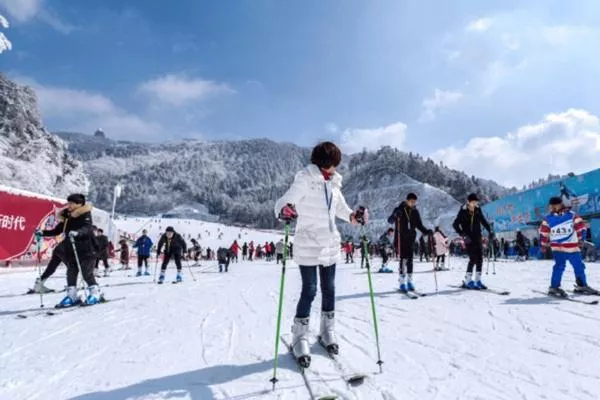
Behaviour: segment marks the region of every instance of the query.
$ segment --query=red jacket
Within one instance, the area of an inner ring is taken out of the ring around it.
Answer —
[[[232,245],[230,249],[233,253],[237,255],[239,251],[240,247],[239,246],[235,241],[233,245]]]
[[[344,249],[347,254],[349,254],[353,253],[354,249],[352,243],[349,242],[344,245]]]

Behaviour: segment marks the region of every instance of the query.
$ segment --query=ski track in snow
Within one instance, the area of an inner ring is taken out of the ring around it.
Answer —
[[[193,269],[198,282],[193,282],[185,265],[183,285],[152,285],[152,277],[127,277],[128,271],[117,271],[107,278],[99,278],[108,298],[127,297],[127,299],[52,316],[36,315],[39,296],[17,296],[34,282],[36,271],[0,273],[0,400],[63,399],[76,400],[165,399],[222,400],[271,399],[292,400],[309,398],[299,371],[284,345],[280,345],[277,391],[271,391],[280,266],[262,261],[233,263],[228,273],[218,273],[216,264]],[[366,273],[357,265],[339,265],[336,284],[337,329],[342,355],[341,368],[331,361],[318,343],[313,343],[313,362],[307,378],[321,391],[349,400],[538,400],[598,400],[600,341],[598,334],[600,306],[591,306],[555,300],[531,292],[546,289],[552,262],[497,263],[498,275],[484,276],[489,287],[510,289],[512,293],[508,296],[447,289],[461,280],[465,260],[452,259],[454,270],[438,273],[439,294],[434,294],[433,273],[415,274],[418,289],[431,295],[412,301],[396,291],[397,274],[373,274],[384,374],[379,374]],[[288,336],[300,289],[298,268],[293,262],[288,265],[281,333]],[[362,385],[354,387],[343,381],[342,374],[353,371],[369,374]],[[318,333],[320,294],[313,304],[311,323],[312,341]],[[65,285],[63,269],[46,283],[55,290]],[[600,284],[599,264],[589,264],[589,282]],[[44,297],[46,309],[60,300],[64,293],[52,293]],[[572,271],[565,272],[564,288],[572,286]],[[430,263],[415,263],[416,271],[431,270]],[[17,319],[16,310],[30,310],[28,319]],[[168,267],[167,282],[175,275],[173,267]]]

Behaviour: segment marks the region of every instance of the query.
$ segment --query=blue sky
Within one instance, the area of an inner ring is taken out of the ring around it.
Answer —
[[[12,43],[12,50],[0,54],[0,70],[37,90],[44,122],[50,130],[92,131],[101,126],[111,138],[154,141],[188,138],[225,139],[264,137],[309,146],[322,139],[334,139],[348,152],[387,145],[420,153],[475,175],[492,178],[509,185],[522,184],[552,172],[582,172],[600,166],[599,81],[600,3],[593,1],[514,1],[454,0],[401,1],[311,0],[296,2],[269,0],[206,1],[178,0],[167,6],[165,1],[139,0],[74,1],[70,0],[0,0],[0,11],[12,25],[2,31]]]

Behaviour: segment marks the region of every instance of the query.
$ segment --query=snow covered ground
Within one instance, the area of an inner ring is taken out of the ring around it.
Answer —
[[[152,285],[152,277],[132,278],[127,271],[115,271],[111,277],[100,279],[108,298],[127,298],[85,309],[79,309],[52,316],[36,316],[39,296],[15,296],[32,285],[35,272],[0,273],[0,400],[37,399],[109,400],[126,399],[308,399],[308,393],[289,355],[282,348],[278,389],[271,393],[269,381],[273,362],[275,321],[280,269],[271,262],[233,264],[228,274],[220,274],[212,262],[192,269],[198,281],[194,282],[186,268],[184,285]],[[463,272],[463,260],[451,260],[455,270],[438,274],[439,294],[412,301],[395,291],[397,274],[373,274],[380,323],[383,375],[378,372],[365,270],[353,265],[340,265],[337,276],[338,329],[344,360],[351,360],[356,369],[371,375],[360,387],[347,386],[331,361],[316,346],[311,381],[342,399],[418,399],[422,400],[479,399],[557,399],[599,399],[600,307],[559,301],[531,291],[546,288],[550,266],[548,262],[497,263],[498,274],[486,276],[489,286],[513,290],[510,296],[452,290],[448,285],[459,281]],[[292,263],[288,269],[282,331],[287,334],[301,283],[297,267]],[[435,290],[431,264],[417,264],[416,284],[425,293]],[[64,285],[63,268],[47,284],[58,289]],[[599,265],[589,265],[590,283],[600,283]],[[313,310],[313,327],[316,331],[320,299],[316,298]],[[59,301],[60,293],[45,296],[47,307]],[[570,270],[563,286],[568,287],[574,282]],[[18,320],[18,313],[26,313],[32,317]],[[174,269],[169,270],[168,281],[174,277]]]

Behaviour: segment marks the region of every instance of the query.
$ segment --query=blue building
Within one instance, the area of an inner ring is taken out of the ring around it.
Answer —
[[[600,168],[584,174],[577,175],[505,197],[482,207],[489,220],[494,222],[495,230],[499,236],[509,240],[513,240],[517,230],[522,231],[530,240],[537,236],[537,230],[543,218],[548,213],[548,199],[553,196],[558,196],[585,220],[592,233],[592,237],[586,239],[595,242],[596,248],[600,247]]]

